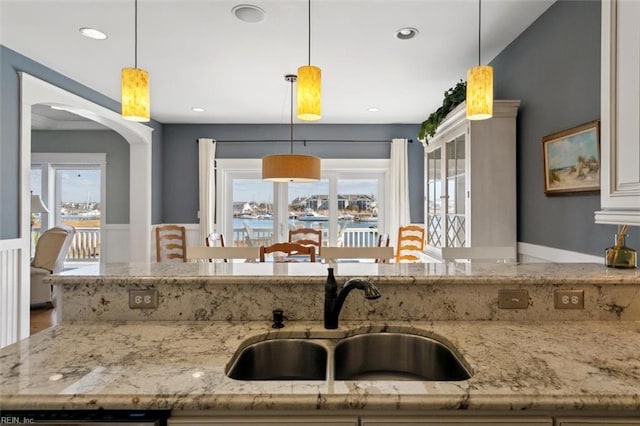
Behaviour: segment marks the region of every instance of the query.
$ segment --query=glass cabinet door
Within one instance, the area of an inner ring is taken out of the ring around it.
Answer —
[[[446,229],[446,247],[463,247],[465,243],[466,200],[465,196],[466,192],[465,147],[465,136],[461,135],[447,142],[445,149],[447,161],[446,162],[446,211],[445,215]]]
[[[467,182],[465,132],[455,137],[437,146],[430,146],[425,158],[425,221],[427,230],[426,245],[437,248],[446,247],[464,247],[467,239]]]
[[[444,199],[442,191],[442,163],[441,159],[442,155],[442,148],[437,148],[427,154],[427,160],[426,169],[427,180],[425,184],[427,193],[426,198],[426,210],[427,238],[426,244],[435,247],[441,247],[443,244],[443,204]]]

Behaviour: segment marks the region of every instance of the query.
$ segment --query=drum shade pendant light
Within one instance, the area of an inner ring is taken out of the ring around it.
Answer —
[[[321,70],[318,66],[311,65],[310,55],[311,51],[311,0],[308,0],[308,65],[299,67],[297,78],[297,115],[298,119],[308,121],[315,121],[321,119]]]
[[[148,72],[137,67],[137,0],[135,0],[135,39],[134,68],[123,68],[121,76],[121,113],[123,118],[131,121],[146,122],[150,121],[150,102]]]
[[[293,154],[293,84],[296,80],[296,75],[286,75],[285,80],[290,82],[291,88],[290,138],[290,154],[278,154],[265,156],[262,160],[262,179],[267,181],[278,182],[308,182],[320,180],[320,158],[315,156],[305,155]]]
[[[478,15],[479,19],[478,34],[478,66],[470,68],[467,73],[466,106],[466,117],[470,120],[482,120],[491,118],[493,114],[493,67],[489,66],[481,66],[481,0],[479,0],[479,11]]]

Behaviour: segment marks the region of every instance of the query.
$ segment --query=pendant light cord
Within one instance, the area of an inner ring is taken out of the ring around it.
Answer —
[[[311,47],[311,0],[308,0],[308,65],[311,65],[310,57]]]
[[[137,36],[138,32],[137,25],[138,21],[137,14],[137,0],[134,0],[134,66],[137,70]]]
[[[290,106],[291,104],[290,111],[290,154],[293,154],[293,84],[296,78],[292,77],[291,77],[289,81],[290,81]]]
[[[479,18],[478,33],[478,66],[482,65],[481,64],[481,1],[483,0],[479,0],[479,10],[478,14]]]

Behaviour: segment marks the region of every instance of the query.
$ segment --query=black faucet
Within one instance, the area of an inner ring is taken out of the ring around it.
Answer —
[[[366,299],[377,299],[382,295],[373,283],[363,278],[352,278],[346,281],[338,294],[337,285],[332,268],[328,268],[328,276],[325,285],[324,318],[324,327],[327,329],[336,329],[338,326],[338,319],[340,311],[349,292],[355,288],[362,290]]]

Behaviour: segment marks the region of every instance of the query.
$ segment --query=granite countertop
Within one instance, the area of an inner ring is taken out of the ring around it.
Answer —
[[[65,409],[96,408],[128,409],[303,410],[347,409],[402,410],[458,409],[477,410],[640,410],[640,321],[558,321],[535,322],[491,321],[379,322],[343,322],[338,330],[325,330],[319,322],[288,322],[284,329],[273,331],[268,322],[254,321],[241,322],[134,321],[130,322],[65,322],[0,350],[0,406],[4,409]],[[309,338],[342,336],[376,330],[402,330],[439,338],[455,346],[474,374],[470,380],[451,382],[383,381],[288,381],[258,382],[238,381],[225,377],[225,367],[241,343],[277,336]]]
[[[472,282],[477,284],[492,283],[562,284],[580,282],[592,284],[640,284],[640,269],[614,269],[593,263],[560,264],[544,263],[530,263],[526,264],[479,262],[461,263],[406,263],[402,264],[350,263],[325,264],[319,263],[222,263],[196,262],[190,263],[123,263],[95,265],[71,270],[46,278],[52,283],[74,284],[92,282],[134,282],[139,283],[147,281],[157,283],[220,282],[284,282],[293,280],[314,283],[324,282],[328,267],[333,267],[336,277],[345,278],[362,276],[374,279],[379,283],[390,282],[408,284],[466,284]]]

